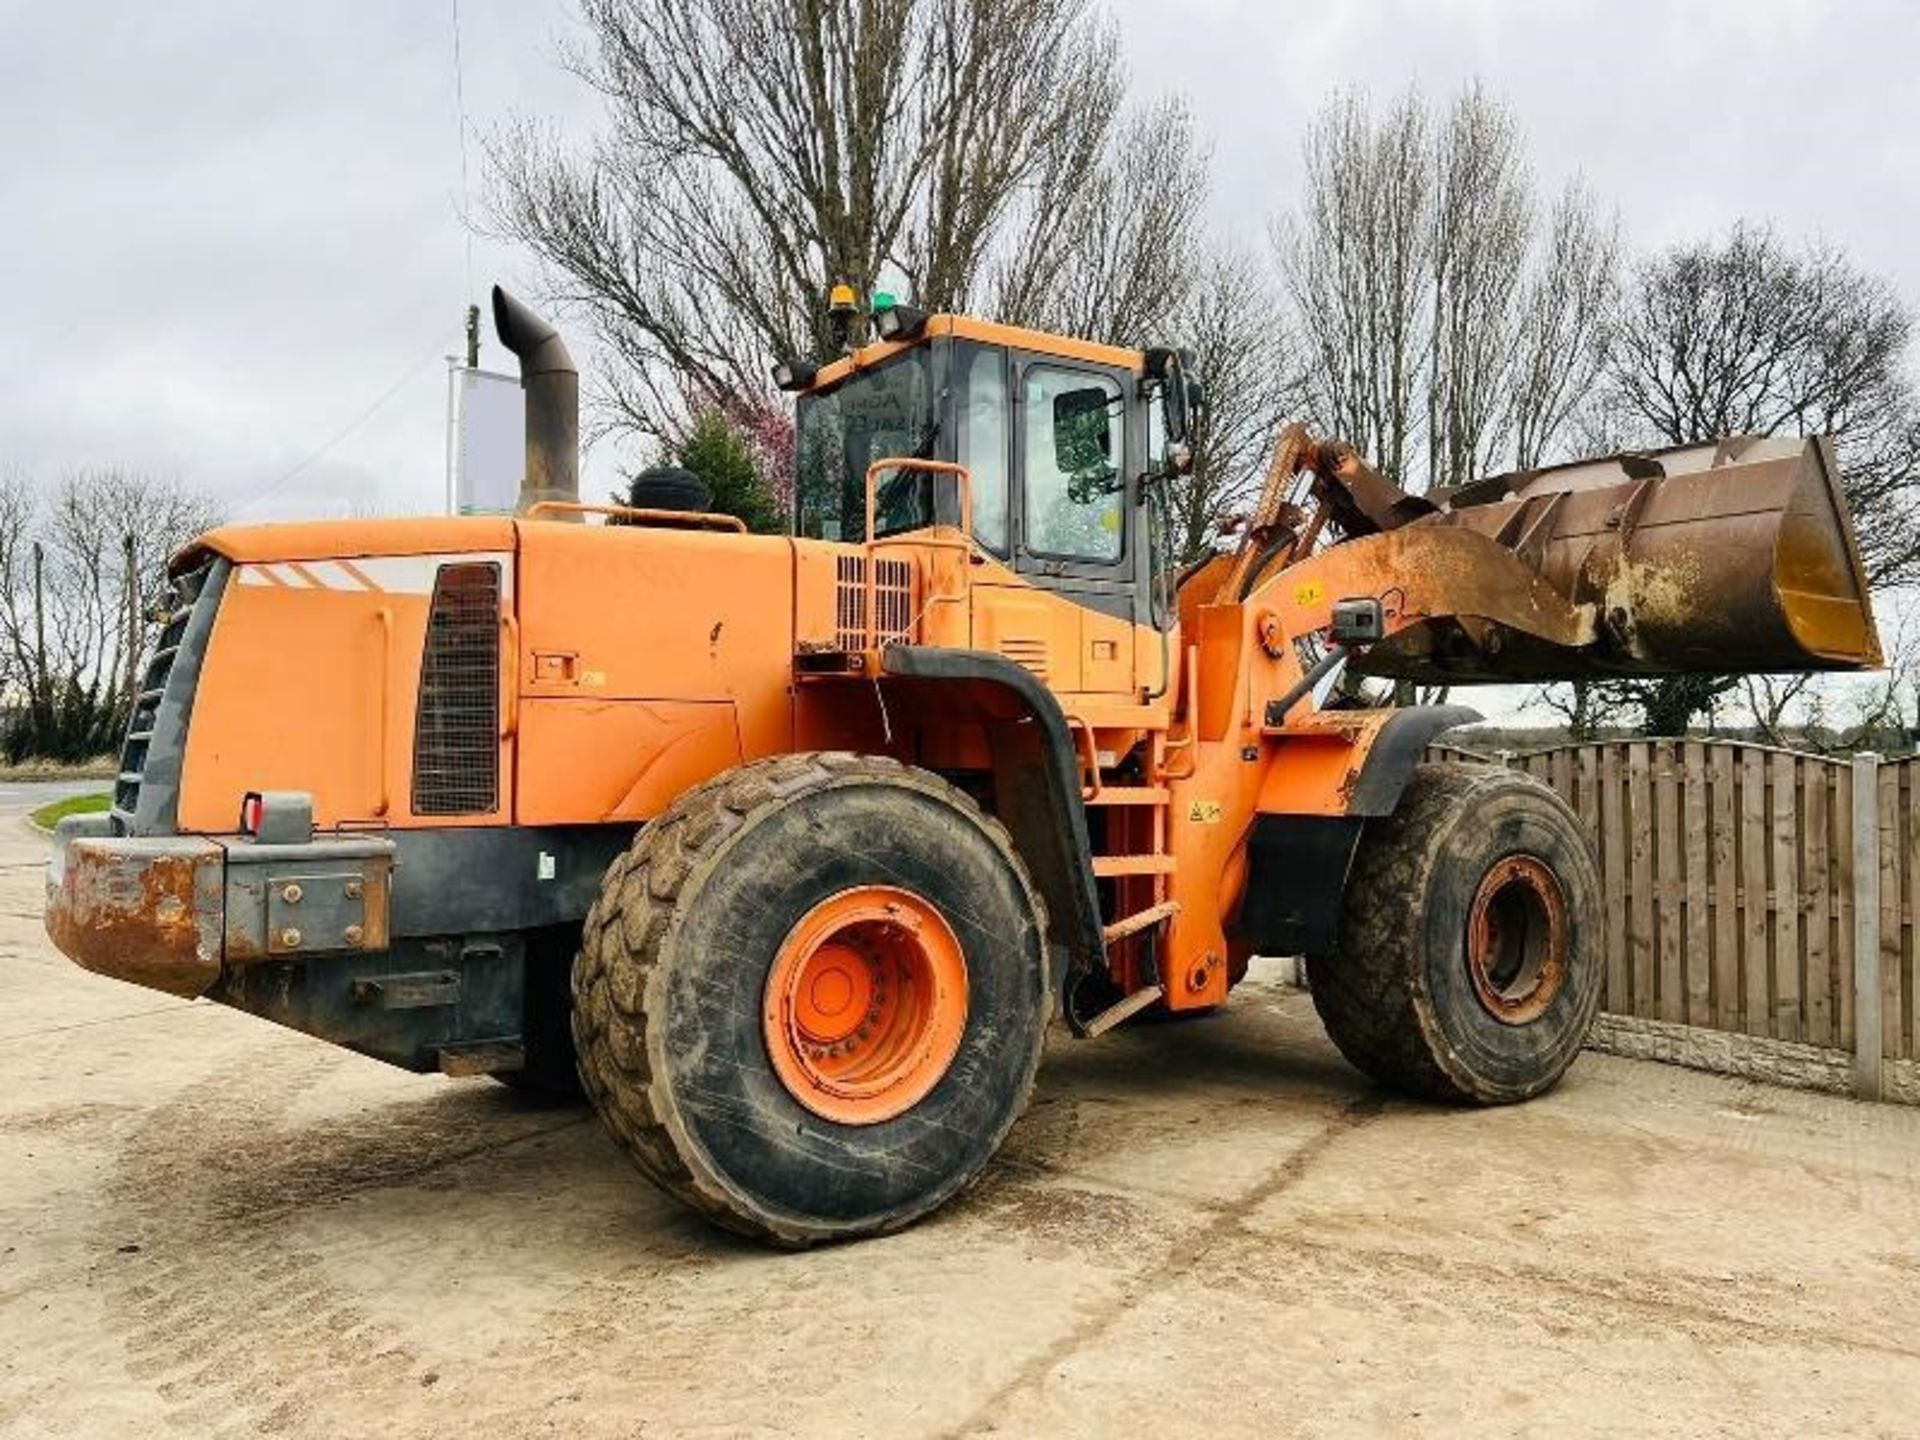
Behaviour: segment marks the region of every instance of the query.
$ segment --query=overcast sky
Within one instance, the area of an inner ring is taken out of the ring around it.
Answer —
[[[0,338],[0,467],[19,467],[49,483],[66,465],[113,464],[165,471],[216,493],[239,519],[435,506],[443,486],[445,355],[455,349],[464,305],[490,282],[529,279],[516,254],[475,239],[469,283],[449,0],[310,5],[134,0],[0,0],[0,271],[6,282]],[[1636,0],[1632,3],[1452,0],[1296,5],[1263,0],[1114,0],[1139,95],[1183,91],[1215,144],[1215,223],[1255,244],[1296,183],[1301,126],[1334,85],[1359,84],[1383,99],[1412,82],[1439,96],[1478,76],[1517,108],[1545,184],[1583,170],[1641,247],[1707,234],[1744,215],[1836,241],[1920,302],[1920,3],[1791,3],[1780,0]],[[573,19],[561,0],[461,0],[466,111],[481,132],[516,110],[547,117],[585,138],[596,124],[596,103],[554,60]],[[605,489],[617,458],[604,447],[589,462],[589,484]],[[510,369],[510,358],[490,344],[485,359]]]

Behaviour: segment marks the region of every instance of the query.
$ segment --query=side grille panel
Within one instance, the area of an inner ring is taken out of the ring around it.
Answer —
[[[412,779],[412,810],[419,815],[487,815],[498,808],[500,776],[499,703],[500,699],[501,571],[497,563],[444,564],[435,581],[425,640],[416,721]]]
[[[999,650],[1006,657],[1030,671],[1043,680],[1049,679],[1049,653],[1046,639],[1036,637],[1006,637],[999,643]]]
[[[873,558],[874,602],[875,615],[871,641],[867,634],[866,600],[867,558],[859,555],[840,555],[836,561],[836,645],[840,650],[853,651],[900,642],[911,643],[914,617],[914,567],[910,561],[886,558]]]

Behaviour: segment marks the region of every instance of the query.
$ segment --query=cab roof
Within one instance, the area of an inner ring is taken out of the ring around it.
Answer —
[[[1140,374],[1145,368],[1145,352],[954,314],[932,315],[920,335],[906,342],[875,342],[821,368],[806,393],[835,384],[857,370],[866,369],[937,336],[949,336],[1121,368]]]

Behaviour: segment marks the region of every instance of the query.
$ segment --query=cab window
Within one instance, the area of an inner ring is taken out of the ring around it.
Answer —
[[[958,421],[957,460],[968,468],[971,485],[973,532],[977,540],[1003,556],[1008,550],[1009,401],[1005,350],[964,343],[958,347],[954,369]]]
[[[1027,369],[1023,381],[1025,502],[1024,513],[1026,548],[1035,554],[1109,563],[1122,557],[1123,493],[1121,391],[1114,381],[1088,372],[1038,366]]]
[[[919,346],[876,365],[856,372],[832,388],[800,397],[797,415],[796,476],[796,531],[804,537],[859,542],[865,535],[865,478],[869,465],[884,459],[932,458],[938,434],[935,386],[929,347]],[[900,466],[884,475],[877,486],[875,534],[884,537],[932,524],[931,486],[926,472]]]

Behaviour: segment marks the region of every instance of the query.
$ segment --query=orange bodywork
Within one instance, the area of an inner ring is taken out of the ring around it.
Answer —
[[[208,649],[183,763],[179,827],[186,832],[230,832],[247,791],[286,789],[311,793],[319,826],[397,828],[645,822],[709,776],[764,755],[822,747],[884,752],[952,773],[989,768],[984,722],[917,703],[877,679],[883,645],[896,642],[992,653],[1013,660],[1048,685],[1068,718],[1089,809],[1111,816],[1095,866],[1115,921],[1162,904],[1177,907],[1158,953],[1171,1008],[1219,1004],[1235,967],[1224,925],[1244,882],[1247,829],[1258,810],[1337,814],[1383,717],[1350,712],[1334,727],[1315,722],[1310,705],[1282,731],[1263,725],[1264,705],[1300,676],[1290,647],[1271,657],[1252,636],[1260,605],[1189,605],[1170,633],[1127,623],[1032,585],[952,530],[939,527],[864,546],[693,529],[477,519],[222,528],[200,542],[235,566]],[[493,811],[451,817],[412,808],[413,713],[433,575],[440,564],[490,560],[502,564],[500,798]],[[1148,767],[1138,786],[1099,785],[1098,775],[1132,752]],[[805,656],[849,652],[861,657],[857,673],[810,674]],[[1135,985],[1140,936],[1114,944],[1115,979]],[[869,602],[887,631],[847,627]],[[1324,616],[1294,607],[1288,622],[1325,624]],[[893,589],[869,598],[868,577],[884,577]]]
[[[1245,944],[1228,933],[1249,881],[1249,844],[1260,816],[1347,819],[1393,711],[1319,708],[1307,670],[1343,599],[1376,607],[1380,631],[1361,661],[1410,677],[1641,673],[1703,665],[1696,637],[1746,645],[1745,662],[1873,663],[1878,651],[1829,451],[1747,441],[1592,464],[1557,477],[1500,477],[1450,509],[1398,491],[1346,449],[1287,429],[1239,548],[1187,576],[1163,629],[1104,613],[1067,571],[1007,565],[971,537],[972,479],[957,462],[877,460],[867,474],[864,542],[745,535],[729,520],[629,510],[618,525],[555,523],[619,507],[546,504],[524,518],[346,522],[217,529],[196,547],[231,561],[180,763],[179,829],[228,832],[248,791],[306,791],[320,826],[395,828],[632,826],[655,818],[691,787],[742,763],[785,752],[829,749],[884,753],[949,775],[1003,812],[1027,808],[1027,843],[1045,762],[1059,787],[1038,822],[1074,832],[1071,860],[1027,858],[1080,900],[1076,958],[1126,995],[1150,991],[1175,1011],[1218,1005],[1246,964]],[[415,757],[432,749],[414,730],[437,577],[450,566],[489,568],[498,629],[475,705],[498,717],[497,758],[468,730],[497,775],[490,808],[419,804]],[[822,1095],[865,1065],[806,1050],[844,1046],[810,987],[852,985],[848,946],[832,938],[856,916],[795,958],[781,1031],[797,1074],[810,1071]],[[1145,353],[937,315],[920,336],[1074,361],[1144,381]],[[906,467],[953,491],[945,521],[875,539],[880,477]],[[894,650],[988,658],[1001,669],[943,680],[888,669]],[[1730,518],[1762,561],[1717,576],[1710,539]],[[818,390],[910,348],[881,343],[823,369]],[[1013,692],[1037,681],[1058,705],[1044,755],[1032,745],[1041,714]],[[1701,626],[1734,580],[1746,587],[1730,640]],[[1312,472],[1312,514],[1291,499]]]

